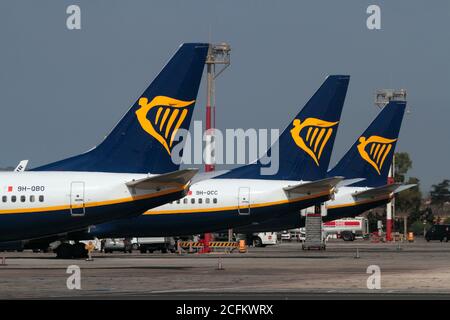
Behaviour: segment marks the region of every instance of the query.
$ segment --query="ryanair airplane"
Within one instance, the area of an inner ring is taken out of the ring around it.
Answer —
[[[312,206],[330,199],[334,192],[337,184],[343,179],[339,176],[326,178],[326,175],[349,81],[349,76],[329,76],[300,112],[279,137],[279,153],[280,169],[275,175],[261,175],[262,164],[260,160],[248,165],[240,167],[220,175],[199,181],[194,180],[186,197],[147,211],[144,215],[130,219],[123,219],[90,227],[89,232],[76,235],[72,234],[72,238],[85,239],[92,237],[101,238],[188,235],[215,231],[247,224],[268,219],[279,213],[297,212],[302,209]]]
[[[388,184],[388,175],[406,106],[406,102],[392,101],[384,107],[375,119],[333,169],[328,172],[328,176],[340,175],[349,180],[361,180],[353,184],[341,187],[337,191],[333,199],[326,202],[327,215],[323,217],[323,221],[330,221],[345,217],[355,217],[370,209],[386,204],[391,201],[395,194],[415,186],[414,184],[407,185],[393,184]],[[299,212],[293,212],[273,219],[236,229],[235,232],[248,233],[287,230],[304,226],[305,220]]]
[[[186,194],[190,181],[197,171],[189,169],[178,171],[178,167],[171,162],[170,150],[173,145],[172,138],[180,128],[188,129],[202,75],[209,44],[194,43],[182,45],[163,69],[105,139],[96,147],[85,153],[27,171],[22,170],[26,163],[21,164],[20,171],[0,173],[0,242],[35,238],[66,233],[70,231],[85,229],[90,225],[121,218],[137,216],[152,208],[157,207],[180,198]],[[150,124],[151,114],[155,114],[156,121]],[[161,139],[168,143],[161,144]]]

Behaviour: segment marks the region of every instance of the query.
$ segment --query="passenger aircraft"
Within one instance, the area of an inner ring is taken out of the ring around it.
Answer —
[[[325,178],[344,102],[350,76],[329,76],[300,112],[279,137],[279,153],[280,169],[275,175],[261,175],[262,164],[260,160],[248,165],[240,167],[210,179],[193,182],[188,195],[184,198],[148,211],[144,215],[130,219],[123,219],[90,227],[88,232],[77,235],[72,234],[71,239],[86,239],[90,237],[101,238],[188,235],[224,229],[267,219],[282,213],[300,210],[328,200],[334,192],[337,184],[343,179],[338,176]]]
[[[392,163],[394,152],[406,106],[406,102],[392,101],[383,108],[376,118],[333,169],[329,171],[328,176],[340,175],[349,180],[363,178],[359,181],[351,185],[340,187],[333,200],[326,201],[327,215],[323,217],[324,222],[346,217],[355,217],[370,209],[386,204],[391,201],[395,194],[415,186],[414,184],[402,185],[396,183],[388,185],[388,177],[389,169]],[[234,229],[238,233],[251,233],[286,230],[302,227],[305,223],[304,213],[292,212],[277,218]]]
[[[175,133],[180,128],[188,128],[203,71],[208,45],[200,43],[183,44],[154,80],[106,138],[96,147],[85,153],[27,171],[18,168],[13,172],[0,172],[0,242],[37,238],[52,235],[59,235],[76,230],[85,229],[90,225],[105,222],[113,219],[137,216],[152,208],[183,197],[187,192],[190,181],[198,170],[192,169],[177,171],[178,167],[171,162],[170,151]],[[161,116],[154,126],[148,122],[147,117],[151,113]],[[168,110],[176,109],[171,115],[167,118]],[[166,144],[159,143],[164,139]]]

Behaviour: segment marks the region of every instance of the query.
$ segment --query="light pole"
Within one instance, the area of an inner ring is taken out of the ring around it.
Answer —
[[[404,89],[397,90],[391,89],[378,89],[375,94],[375,105],[380,108],[384,108],[391,101],[406,101],[406,90]],[[392,236],[393,218],[395,218],[395,199],[393,196],[391,200],[387,205],[386,212],[386,241],[392,241]],[[391,184],[395,183],[395,152],[391,166],[389,170],[388,179],[387,183]]]
[[[221,43],[219,44],[210,44],[205,64],[207,65],[207,89],[206,114],[205,137],[206,141],[205,152],[205,172],[215,171],[215,143],[214,139],[215,117],[215,80],[230,64],[230,56],[231,48],[229,44],[225,43]],[[210,252],[209,243],[212,240],[212,233],[204,233],[204,252]],[[216,72],[216,65],[220,65],[221,69]]]

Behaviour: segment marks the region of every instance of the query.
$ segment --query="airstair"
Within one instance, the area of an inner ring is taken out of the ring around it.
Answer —
[[[320,250],[325,250],[326,247],[323,234],[322,223],[322,215],[326,214],[326,208],[324,204],[306,209],[304,213],[301,214],[305,216],[305,229],[306,233],[305,240],[302,245],[302,250],[309,250],[313,249]]]

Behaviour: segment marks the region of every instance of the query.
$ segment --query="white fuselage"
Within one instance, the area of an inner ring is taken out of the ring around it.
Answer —
[[[147,209],[178,198],[183,195],[174,198],[172,194],[181,192],[175,187],[163,187],[156,193],[134,188],[130,188],[125,184],[130,181],[148,177],[149,175],[141,174],[102,173],[90,172],[54,172],[5,172],[0,174],[0,241],[8,241],[33,238],[66,232],[76,229],[85,228],[92,224],[99,223],[119,218],[135,216],[142,213]]]
[[[359,187],[346,186],[337,188],[333,198],[325,202],[327,210],[326,216],[323,217],[323,221],[329,221],[345,217],[353,217],[358,215],[367,210],[388,202],[392,198],[393,194],[386,194],[371,198],[367,198],[363,200],[354,198],[353,195],[356,192],[360,192],[373,189],[369,187]],[[300,211],[296,210],[282,213],[277,217],[261,221],[255,224],[249,224],[236,229],[236,232],[248,233],[286,230],[298,228],[304,226],[305,220],[301,218],[307,213],[313,212],[311,207]]]
[[[190,186],[190,190],[187,196],[179,200],[148,210],[145,214],[156,214],[185,213],[215,211],[234,210],[249,208],[250,210],[258,208],[276,205],[293,203],[318,197],[318,194],[312,195],[306,195],[292,194],[283,190],[284,187],[299,184],[299,181],[272,180],[252,179],[210,179],[198,182]],[[322,196],[330,193],[324,192],[319,195]]]
[[[102,224],[90,229],[90,236],[101,238],[188,235],[216,231],[274,218],[281,214],[305,208],[328,200],[332,191],[331,189],[309,195],[286,192],[283,188],[299,184],[299,181],[252,179],[226,179],[216,178],[197,182],[191,185],[188,195],[181,199],[150,209],[142,215],[134,218],[115,221]]]

